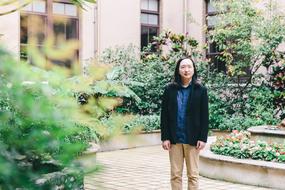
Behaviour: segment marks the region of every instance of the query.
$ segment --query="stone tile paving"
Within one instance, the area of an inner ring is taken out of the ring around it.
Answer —
[[[85,189],[88,190],[170,190],[169,173],[169,163],[167,151],[163,151],[160,146],[148,146],[150,147],[145,147],[123,150],[118,150],[110,152],[97,153],[97,162],[103,165],[103,169],[101,171],[94,174],[89,174],[85,179]],[[200,176],[200,190],[274,190],[272,189],[264,188],[253,186],[238,184],[222,181],[210,179]],[[186,173],[184,170],[183,179],[183,190],[187,188],[187,182]]]

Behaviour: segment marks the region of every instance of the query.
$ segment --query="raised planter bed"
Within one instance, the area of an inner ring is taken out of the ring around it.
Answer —
[[[148,132],[144,132],[137,134],[123,134],[114,138],[109,141],[101,143],[100,145],[99,152],[106,151],[110,151],[115,150],[132,148],[139,147],[147,146],[160,145],[161,143],[161,137],[160,130],[155,130],[157,131]]]
[[[275,126],[269,126],[265,125],[263,126],[257,126],[251,127],[247,129],[251,134],[251,139],[256,140],[264,140],[268,142],[272,142],[283,143],[285,138],[285,129],[283,128],[280,129]]]
[[[149,146],[160,145],[161,143],[161,137],[160,130],[155,130],[151,132],[142,132],[138,134],[123,134],[106,142],[101,143],[98,151],[100,152],[116,150],[123,149],[134,148],[138,147]],[[216,136],[220,136],[225,135],[230,133],[230,131],[223,131],[212,129],[212,134]]]
[[[279,189],[285,189],[284,177],[285,175],[285,164],[280,163],[263,161],[246,159],[237,159],[232,157],[219,155],[215,154],[210,151],[210,144],[215,141],[215,137],[209,137],[209,142],[204,150],[200,153],[200,174],[203,176],[216,179],[238,183],[272,188]]]
[[[83,167],[87,170],[92,170],[92,168],[94,168],[96,164],[95,165],[96,161],[96,153],[99,151],[100,147],[100,146],[94,143],[91,143],[91,144],[90,148],[81,155],[78,160]]]

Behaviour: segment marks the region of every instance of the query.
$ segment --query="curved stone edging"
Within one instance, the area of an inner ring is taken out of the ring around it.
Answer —
[[[78,161],[86,168],[92,167],[94,168],[96,161],[96,153],[99,152],[110,151],[124,149],[148,146],[161,145],[160,130],[154,130],[156,131],[148,132],[142,132],[138,134],[123,134],[116,137],[106,142],[100,144],[90,143],[91,146],[81,155]]]
[[[228,156],[219,155],[215,154],[210,151],[210,144],[215,141],[215,137],[209,137],[209,142],[205,149],[200,154],[200,174],[206,177],[228,181],[233,182],[258,186],[268,187],[272,188],[281,189],[285,189],[284,176],[285,178],[285,164],[281,163],[263,161],[246,159],[239,159]]]
[[[272,127],[272,128],[275,126],[253,126],[255,127],[251,127],[247,129],[251,134],[258,134],[258,135],[262,134],[271,135],[282,136],[284,139],[285,135],[285,129],[281,130],[277,128],[271,129],[269,128]]]
[[[100,146],[99,145],[94,143],[90,143],[90,147],[84,152],[83,153],[78,159],[79,163],[87,170],[91,170],[95,168],[96,166],[96,155],[100,148]]]
[[[131,148],[147,146],[160,145],[161,143],[161,137],[160,130],[152,132],[147,132],[136,134],[126,134],[120,135],[106,142],[101,143],[100,146],[99,152],[110,151],[123,149],[127,149]]]
[[[249,131],[251,135],[251,139],[256,140],[261,140],[269,142],[284,143],[285,134],[285,130],[283,129],[276,128],[276,126],[264,125],[262,126],[254,126],[247,129],[247,131]]]

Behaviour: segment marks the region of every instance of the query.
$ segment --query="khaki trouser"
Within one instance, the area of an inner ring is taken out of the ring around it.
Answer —
[[[187,170],[188,184],[188,190],[198,190],[199,167],[198,165],[199,163],[199,150],[197,150],[195,146],[193,146],[186,144],[172,144],[169,152],[171,168],[171,184],[172,190],[182,190],[182,176],[184,160],[185,158]]]

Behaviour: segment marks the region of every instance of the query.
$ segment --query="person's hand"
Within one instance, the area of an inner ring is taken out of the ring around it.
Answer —
[[[205,147],[206,143],[202,141],[198,141],[196,147],[196,149],[201,150]]]
[[[170,150],[170,148],[171,144],[169,140],[166,140],[162,142],[162,146],[164,150]]]

